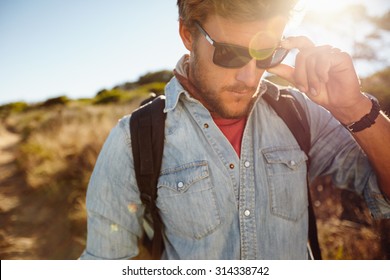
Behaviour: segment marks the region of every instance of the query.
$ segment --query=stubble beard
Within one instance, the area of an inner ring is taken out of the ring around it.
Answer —
[[[259,87],[255,88],[247,86],[241,83],[237,82],[233,85],[222,86],[219,90],[214,90],[207,86],[207,80],[205,72],[201,70],[207,68],[202,67],[201,63],[194,51],[191,64],[190,65],[191,81],[198,90],[197,94],[201,97],[203,105],[214,115],[227,119],[237,119],[247,117],[255,101],[258,94]],[[245,106],[240,105],[243,109],[236,110],[238,106],[235,108],[230,108],[235,106],[233,105],[223,103],[220,97],[224,94],[229,94],[229,92],[249,92],[254,93],[249,101],[241,100],[237,99],[237,104],[241,102],[248,102]],[[219,81],[215,81],[216,85]]]

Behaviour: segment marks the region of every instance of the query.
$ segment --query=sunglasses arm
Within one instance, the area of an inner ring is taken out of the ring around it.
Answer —
[[[207,32],[201,27],[199,23],[196,22],[195,24],[200,32],[204,35],[207,41],[212,45],[214,45],[214,40],[212,39],[211,38]]]

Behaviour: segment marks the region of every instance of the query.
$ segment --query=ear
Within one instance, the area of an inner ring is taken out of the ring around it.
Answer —
[[[179,22],[179,32],[183,43],[188,51],[192,51],[193,36],[188,28],[184,23],[182,19],[180,19]]]

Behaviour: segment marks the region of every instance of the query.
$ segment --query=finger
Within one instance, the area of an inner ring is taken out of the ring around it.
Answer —
[[[290,50],[296,48],[300,50],[309,49],[307,48],[312,48],[315,46],[313,42],[311,40],[304,36],[297,36],[295,37],[289,37],[282,41],[281,44],[282,47]]]
[[[297,55],[295,61],[295,65],[294,80],[296,84],[295,84],[298,89],[303,92],[307,92],[308,88],[308,81],[307,72],[306,68],[307,58],[310,54],[310,52],[300,51]]]
[[[341,51],[337,49],[330,46],[322,46],[317,48],[318,52],[312,54],[307,60],[306,66],[308,75],[308,79],[309,93],[314,96],[321,94],[323,88],[322,85],[326,85],[328,82],[330,73],[336,69],[334,69],[340,59]]]
[[[291,66],[283,64],[280,64],[272,68],[267,69],[267,72],[275,75],[287,81],[293,85],[296,86],[295,79],[294,81],[294,76],[295,68]]]
[[[301,50],[296,57],[295,65],[296,69],[294,78],[297,84],[298,89],[306,93],[310,93],[311,90],[315,95],[320,91],[319,85],[322,81],[320,76],[318,76],[316,71],[318,63],[318,59],[324,54],[324,58],[329,51],[330,53],[331,47],[327,45],[326,46],[314,47],[306,49]],[[322,71],[321,74],[327,76],[326,71]]]
[[[307,77],[307,81],[308,85],[307,89],[308,89],[307,93],[311,94],[312,96],[316,96],[319,94],[320,90],[320,85],[321,83],[316,71],[315,72],[317,60],[318,59],[314,56],[310,56],[306,61]]]
[[[330,71],[335,74],[346,71],[354,71],[354,68],[351,56],[347,53],[341,51],[337,49],[332,49],[332,51],[329,60],[330,67]]]
[[[321,86],[328,78],[328,74],[330,67],[330,55],[333,47],[327,46],[316,47],[316,51],[312,53],[307,57],[306,62],[306,66],[308,86],[308,91],[311,95],[316,96],[321,93]]]
[[[329,79],[329,72],[332,66],[333,61],[335,56],[339,56],[341,52],[339,49],[329,46],[329,48],[318,57],[318,61],[315,68],[315,71],[317,74],[322,83],[327,83]]]
[[[314,94],[311,92],[309,92],[310,94],[307,95],[310,99],[318,104],[320,104],[324,105],[329,103],[329,97],[328,97],[326,85],[324,83],[320,83],[318,88],[316,94]]]

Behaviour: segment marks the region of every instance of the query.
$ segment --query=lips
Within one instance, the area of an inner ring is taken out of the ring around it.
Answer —
[[[254,89],[249,89],[251,90],[247,89],[249,90],[228,90],[227,92],[231,95],[238,97],[249,97],[249,96],[251,97],[255,95],[256,94],[256,90]]]
[[[258,89],[244,86],[229,86],[231,87],[226,87],[225,90],[234,94],[241,95],[253,95],[256,91]]]
[[[245,95],[252,94],[255,92],[253,91],[231,91],[232,93],[240,95]]]

